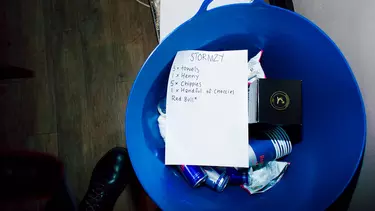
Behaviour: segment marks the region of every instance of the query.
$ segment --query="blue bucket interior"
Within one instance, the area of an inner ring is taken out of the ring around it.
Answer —
[[[358,86],[350,68],[342,54],[333,42],[315,25],[297,14],[261,3],[226,6],[200,13],[174,31],[157,47],[144,64],[134,84],[129,98],[126,117],[126,130],[127,144],[134,169],[142,185],[155,202],[164,210],[308,210],[321,210],[327,208],[343,191],[357,169],[365,145],[366,127],[364,107]],[[259,195],[250,195],[238,186],[228,186],[223,193],[218,193],[206,187],[192,189],[173,167],[164,166],[164,143],[160,137],[157,125],[158,114],[156,108],[157,102],[166,95],[167,82],[171,64],[177,51],[191,49],[214,50],[230,50],[247,49],[251,58],[261,49],[265,50],[261,62],[268,78],[303,80],[303,137],[301,143],[294,145],[292,154],[285,159],[292,164],[278,185],[267,192]]]

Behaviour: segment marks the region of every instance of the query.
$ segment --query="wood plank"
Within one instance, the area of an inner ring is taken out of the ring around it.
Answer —
[[[0,8],[1,20],[0,29],[2,33],[1,39],[0,52],[1,58],[0,65],[20,67],[27,69],[33,72],[34,77],[27,79],[0,81],[0,148],[3,150],[30,150],[49,153],[57,156],[57,149],[56,128],[53,85],[53,80],[46,67],[45,52],[43,15],[39,0],[22,1],[18,0],[12,1],[8,0],[0,2]],[[43,210],[45,200],[31,201],[3,202],[0,204],[1,210]]]
[[[36,135],[28,136],[27,141],[25,147],[29,150],[41,152],[46,153],[53,155],[57,157],[58,155],[58,150],[57,133],[53,133],[49,134],[40,134]]]
[[[151,49],[145,52],[143,43],[139,42],[137,46],[128,48],[128,44],[142,39],[144,28],[143,18],[152,19],[148,10],[140,9],[140,5],[134,1],[95,1],[91,0],[81,1],[71,1],[54,0],[44,2],[44,11],[46,27],[46,40],[48,48],[48,67],[54,71],[56,98],[57,126],[60,158],[65,161],[68,178],[74,192],[80,200],[86,192],[92,170],[97,162],[105,152],[115,146],[125,146],[124,127],[124,116],[127,99],[131,84],[137,73],[140,66]],[[120,198],[116,210],[132,210],[129,192],[125,191]],[[153,39],[156,45],[156,39],[154,34]],[[133,59],[136,53],[137,59]]]
[[[102,1],[96,0],[75,1],[71,0],[32,0],[28,1],[14,0],[1,1],[0,16],[6,18],[1,21],[0,28],[6,32],[0,41],[1,62],[33,70],[35,71],[35,77],[31,79],[14,80],[0,83],[0,103],[1,127],[0,131],[1,145],[11,149],[29,149],[58,155],[65,164],[67,179],[78,199],[82,198],[87,189],[93,167],[103,154],[114,146],[125,146],[124,125],[124,117],[128,94],[138,71],[145,59],[157,43],[152,21],[150,10],[134,1],[127,0],[123,1],[119,0]],[[120,197],[115,210],[135,210],[129,186]]]
[[[91,139],[89,130],[91,122],[86,97],[84,70],[84,66],[82,56],[82,45],[80,37],[80,33],[77,26],[78,14],[78,9],[75,1],[69,0],[67,1],[56,0],[43,2],[44,21],[46,25],[46,37],[48,69],[54,72],[56,104],[56,112],[58,139],[59,157],[64,163],[68,182],[72,187],[72,191],[82,198],[83,195],[88,185],[90,172],[87,166],[88,163],[92,164],[88,158],[91,152],[87,147],[85,148],[84,142]]]
[[[28,69],[34,72],[34,78],[13,80],[0,81],[0,116],[2,117],[0,121],[0,136],[2,149],[24,150],[28,150],[28,137],[40,134],[45,134],[56,133],[56,128],[54,98],[53,79],[49,73],[46,66],[43,16],[42,9],[40,0],[23,1],[19,0],[9,1],[1,1],[1,31],[4,32],[1,41],[0,49],[2,57],[1,64],[5,66],[9,65]],[[43,145],[43,140],[37,144],[41,149],[33,148],[38,151],[42,151],[46,149]],[[38,137],[33,138],[35,143],[39,141]],[[52,149],[54,153],[58,148]]]
[[[15,103],[19,103],[22,109],[31,111],[29,116],[32,116],[30,120],[21,122],[27,124],[32,124],[32,127],[29,126],[33,133],[37,134],[44,133],[52,133],[56,132],[55,112],[52,75],[48,73],[46,65],[45,51],[43,15],[39,0],[23,1],[19,0],[5,1],[5,19],[4,30],[7,36],[2,38],[7,44],[3,50],[7,56],[5,64],[28,69],[35,73],[35,77],[28,80],[19,80],[20,90],[13,98]]]

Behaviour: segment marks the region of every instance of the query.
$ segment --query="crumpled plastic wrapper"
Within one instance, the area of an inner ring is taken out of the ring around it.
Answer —
[[[246,190],[251,194],[263,193],[270,189],[280,181],[284,174],[290,164],[289,162],[275,161],[271,161],[267,163],[266,163],[261,166],[258,166],[249,168],[248,175],[248,182],[247,184],[243,184],[241,187]]]
[[[166,115],[160,115],[157,120],[158,121],[158,125],[160,134],[163,139],[164,140],[165,140],[166,126]]]
[[[260,78],[262,78],[260,79],[266,78],[264,71],[261,65],[260,60],[262,56],[263,52],[263,50],[261,50],[258,54],[249,60],[248,65],[248,71],[249,69],[248,76],[248,82],[249,84]]]

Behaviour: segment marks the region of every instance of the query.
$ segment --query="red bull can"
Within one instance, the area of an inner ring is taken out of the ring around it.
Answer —
[[[225,172],[224,172],[220,174],[213,168],[211,167],[203,167],[203,168],[207,175],[207,180],[206,178],[205,184],[213,189],[218,192],[222,192],[228,184],[229,178],[226,174]]]
[[[280,127],[275,127],[262,133],[255,137],[251,137],[249,143],[249,167],[254,166],[278,159],[287,155],[292,152],[292,145],[288,135],[286,134],[285,130]]]
[[[248,173],[246,172],[236,172],[238,173],[233,173],[229,175],[229,183],[232,185],[240,185],[247,184],[248,182]]]
[[[181,173],[187,182],[194,188],[199,186],[206,181],[207,177],[207,176],[206,172],[201,168],[203,167],[188,165],[181,165],[177,166],[178,169]]]

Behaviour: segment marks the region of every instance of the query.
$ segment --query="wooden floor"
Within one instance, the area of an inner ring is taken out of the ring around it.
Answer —
[[[78,201],[82,198],[87,188],[93,167],[103,154],[114,146],[126,146],[124,132],[124,117],[129,91],[140,67],[157,43],[150,9],[132,0],[2,0],[0,4],[0,64],[7,64],[34,70],[35,77],[27,79],[0,81],[0,148],[5,149],[29,149],[51,153],[58,156],[64,163],[68,182]],[[119,199],[115,210],[135,210],[128,189]]]

